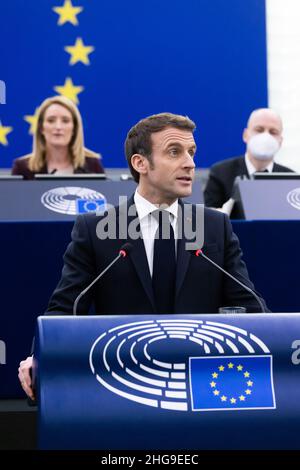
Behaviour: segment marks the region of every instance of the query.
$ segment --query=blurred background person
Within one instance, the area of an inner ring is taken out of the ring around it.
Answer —
[[[267,108],[262,108],[253,111],[248,120],[247,126],[243,132],[243,140],[246,145],[246,153],[242,156],[221,161],[213,165],[210,170],[207,184],[204,193],[205,204],[209,207],[220,208],[232,198],[235,179],[239,176],[244,176],[248,178],[256,172],[290,172],[294,171],[285,166],[275,163],[274,158],[281,146],[283,139],[282,133],[283,127],[281,117],[274,110]],[[231,218],[241,218],[242,215],[237,204],[232,203],[233,207],[231,214]]]
[[[63,96],[55,96],[45,100],[40,106],[37,117],[37,124],[33,140],[33,153],[20,157],[14,160],[12,170],[12,175],[21,175],[27,180],[34,179],[34,174],[44,174],[69,175],[75,173],[104,173],[100,155],[84,147],[84,140],[82,120],[80,113],[76,105],[70,100]]]

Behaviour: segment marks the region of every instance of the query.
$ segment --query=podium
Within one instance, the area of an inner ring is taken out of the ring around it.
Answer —
[[[37,323],[35,372],[39,412],[39,449],[169,450],[174,449],[300,449],[299,433],[300,411],[300,314],[245,314],[238,315],[99,316],[83,317],[60,316],[39,317]]]

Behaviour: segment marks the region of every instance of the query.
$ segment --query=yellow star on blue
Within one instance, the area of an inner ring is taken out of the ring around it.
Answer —
[[[95,48],[92,46],[86,46],[83,42],[81,38],[77,38],[75,44],[72,46],[67,46],[63,49],[71,55],[69,64],[72,65],[77,64],[75,63],[81,62],[85,65],[89,65],[90,63],[88,55],[92,53],[93,52]]]
[[[68,77],[65,81],[64,85],[54,87],[54,90],[61,95],[62,95],[68,98],[77,104],[79,103],[78,96],[78,94],[82,92],[85,88],[82,86],[75,86],[72,81],[72,79]]]
[[[74,7],[72,4],[71,0],[65,0],[63,6],[59,7],[53,7],[53,11],[59,15],[58,25],[60,26],[68,22],[69,22],[75,26],[79,24],[78,23],[77,15],[82,12],[83,8],[84,7]]]
[[[37,115],[39,108],[36,108],[34,114],[32,115],[25,115],[24,118],[25,121],[30,124],[29,133],[29,134],[33,135],[35,132],[37,125]]]
[[[13,128],[9,126],[3,126],[0,120],[0,144],[7,146],[8,145],[7,136],[9,133],[13,131]]]

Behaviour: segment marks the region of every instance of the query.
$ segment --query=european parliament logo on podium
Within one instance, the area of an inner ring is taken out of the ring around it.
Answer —
[[[96,212],[100,215],[106,211],[107,203],[106,197],[100,192],[85,187],[75,186],[77,187],[69,186],[65,187],[55,187],[48,190],[42,194],[41,201],[43,206],[51,211],[67,215],[74,215],[92,212]]]
[[[156,408],[189,412],[214,411],[266,410],[276,408],[273,378],[273,364],[271,352],[262,340],[244,329],[219,322],[188,319],[159,319],[122,324],[105,332],[94,342],[90,352],[90,368],[97,381],[109,391],[125,399]]]

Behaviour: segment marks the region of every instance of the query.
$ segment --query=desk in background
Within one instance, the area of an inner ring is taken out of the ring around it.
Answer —
[[[137,186],[133,180],[123,181],[102,180],[88,175],[73,175],[68,178],[56,178],[32,181],[6,180],[0,181],[0,221],[72,221],[81,213],[97,211],[101,213],[110,205],[116,206],[125,202],[124,198],[129,199],[135,191]],[[203,203],[203,195],[200,177],[196,178],[191,196],[185,199],[186,202],[197,203]],[[48,178],[50,175],[41,175]]]

